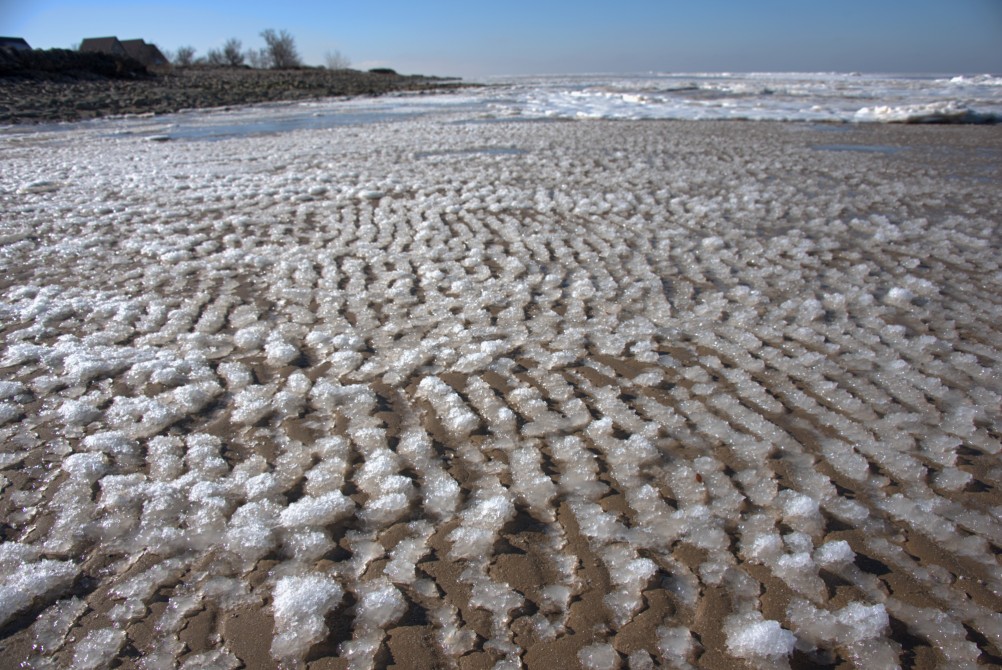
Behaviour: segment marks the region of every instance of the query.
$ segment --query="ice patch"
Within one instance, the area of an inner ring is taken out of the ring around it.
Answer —
[[[71,562],[45,559],[37,562],[31,562],[15,566],[5,566],[10,572],[0,579],[0,625],[5,625],[16,615],[35,603],[57,597],[73,583],[80,569]]]
[[[279,579],[273,591],[273,609],[276,635],[271,646],[271,655],[279,662],[295,665],[300,662],[311,646],[328,634],[324,616],[339,604],[343,596],[343,590],[340,584],[329,576],[318,574],[309,574],[300,576],[290,576]]]
[[[783,628],[778,621],[765,620],[759,612],[752,612],[747,614],[732,614],[724,619],[723,626],[728,652],[739,658],[779,658],[790,655],[794,649],[796,638],[793,633]]]
[[[956,101],[947,102],[892,106],[888,105],[862,108],[855,113],[853,120],[859,122],[904,123],[941,123],[954,124],[989,123],[997,121],[999,117],[993,113],[975,111]]]
[[[621,666],[621,659],[617,651],[610,644],[604,643],[597,643],[580,648],[577,654],[577,657],[582,667],[588,670],[618,670]]]
[[[280,519],[282,525],[291,528],[307,526],[327,525],[347,516],[354,510],[355,506],[354,502],[339,491],[335,491],[317,497],[307,496],[289,505],[281,512]]]

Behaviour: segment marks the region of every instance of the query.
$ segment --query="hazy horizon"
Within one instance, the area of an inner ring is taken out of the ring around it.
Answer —
[[[342,2],[304,2],[282,5],[258,1],[201,3],[191,1],[126,3],[121,1],[39,0],[30,6],[10,0],[0,0],[0,34],[25,38],[35,48],[69,48],[84,38],[114,35],[122,39],[142,38],[170,51],[191,45],[201,57],[230,38],[240,39],[245,49],[263,46],[260,31],[270,28],[292,33],[305,65],[322,65],[327,51],[340,51],[356,68],[393,67],[399,71],[470,77],[525,74],[611,72],[792,72],[815,71],[925,73],[1002,73],[1002,4],[994,0],[959,0],[948,5],[930,0],[871,2],[848,0],[833,10],[788,0],[768,0],[752,6],[733,0],[713,0],[693,6],[635,0],[612,6],[590,0],[541,4],[515,0],[502,7],[471,7],[452,0],[416,6],[393,0],[372,7]]]

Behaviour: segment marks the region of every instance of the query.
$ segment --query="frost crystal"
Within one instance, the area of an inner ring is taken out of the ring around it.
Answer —
[[[318,574],[283,577],[276,583],[273,594],[273,607],[276,635],[271,647],[271,655],[281,662],[293,664],[303,657],[310,647],[326,635],[327,629],[324,618],[327,613],[339,604],[343,596],[343,590],[339,583],[330,577]]]
[[[754,658],[758,657],[775,658],[786,656],[792,653],[796,639],[791,632],[782,628],[779,622],[771,620],[765,620],[759,612],[731,615],[725,618],[723,626],[726,637],[726,644],[729,652],[740,658]]]

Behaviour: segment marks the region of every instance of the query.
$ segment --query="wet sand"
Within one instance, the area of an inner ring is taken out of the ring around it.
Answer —
[[[282,579],[322,575],[344,590],[335,603],[313,608],[325,631],[283,661],[309,668],[872,667],[881,659],[916,668],[1002,665],[1000,382],[1001,129],[698,122],[469,123],[410,122],[204,143],[56,133],[0,136],[4,153],[1,335],[3,564],[8,602],[21,598],[0,630],[0,655],[13,667],[168,667],[277,668],[275,590]],[[741,613],[772,623],[772,643],[745,645],[730,624]],[[837,616],[865,610],[873,627],[812,629],[811,611]],[[340,492],[351,512],[289,513],[296,505]],[[44,588],[26,572],[48,560],[70,571]],[[100,631],[111,631],[101,653],[83,654]]]

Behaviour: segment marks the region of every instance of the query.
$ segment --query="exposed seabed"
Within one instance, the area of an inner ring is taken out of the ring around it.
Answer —
[[[200,141],[150,133],[109,135],[86,130],[4,135],[0,252],[0,502],[4,503],[0,569],[0,619],[3,657],[28,667],[366,668],[371,667],[787,667],[791,664],[962,668],[1002,662],[1002,548],[1000,178],[1002,128],[852,126],[840,133],[808,124],[707,122],[482,123],[420,119]]]

